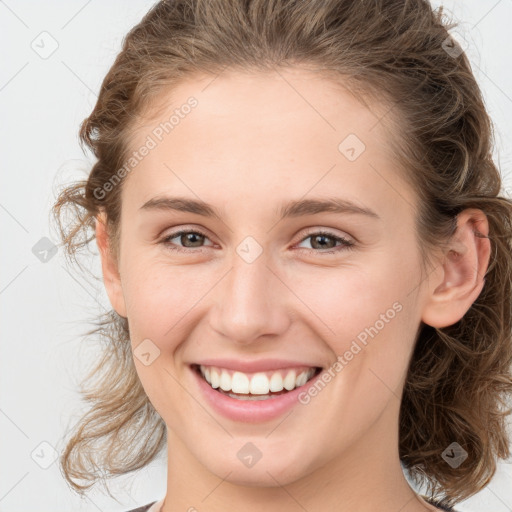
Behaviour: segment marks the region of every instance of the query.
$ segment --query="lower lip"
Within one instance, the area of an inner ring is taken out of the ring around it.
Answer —
[[[191,370],[194,375],[203,394],[208,402],[215,411],[232,420],[240,422],[253,423],[269,421],[279,417],[291,409],[296,405],[300,405],[298,398],[299,394],[311,386],[321,372],[302,386],[281,395],[262,400],[238,400],[213,389],[192,366]]]

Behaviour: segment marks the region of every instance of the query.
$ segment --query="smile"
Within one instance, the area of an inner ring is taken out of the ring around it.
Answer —
[[[322,370],[318,367],[300,367],[250,373],[212,366],[194,365],[197,372],[213,389],[232,398],[240,400],[266,400],[278,397],[304,385]]]

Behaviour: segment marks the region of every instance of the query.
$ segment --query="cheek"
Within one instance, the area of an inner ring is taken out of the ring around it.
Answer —
[[[380,265],[375,265],[368,274],[348,274],[337,296],[339,306],[329,319],[336,333],[329,343],[337,356],[341,356],[342,378],[338,382],[342,390],[350,384],[351,391],[347,398],[355,408],[349,407],[354,415],[363,425],[375,411],[379,411],[387,400],[399,397],[414,345],[415,336],[419,321],[417,306],[413,291],[415,280],[419,279],[413,254],[402,260],[382,258]],[[367,407],[358,410],[357,404],[367,403]]]
[[[401,383],[407,369],[414,342],[417,325],[419,321],[415,296],[411,291],[419,277],[414,254],[400,258],[391,253],[381,254],[371,262],[357,268],[347,266],[336,269],[324,269],[306,272],[295,281],[297,286],[294,291],[314,314],[309,313],[308,317],[331,350],[332,361],[338,361],[337,367],[332,372],[342,378],[335,378],[336,394],[349,401],[340,410],[350,409],[355,416],[366,414],[355,405],[353,411],[348,404],[368,403],[367,411],[378,411],[393,392],[399,396]],[[359,418],[363,424],[368,419]]]
[[[122,285],[133,342],[147,338],[153,339],[158,344],[171,343],[175,340],[179,340],[183,336],[177,336],[186,326],[195,307],[208,290],[212,288],[218,279],[218,274],[206,266],[192,265],[172,265],[160,258],[149,258],[139,254],[138,258],[126,259],[125,263],[127,270],[122,280]]]
[[[306,268],[286,277],[288,282],[292,283],[294,293],[301,301],[297,301],[297,308],[302,310],[311,318],[316,317],[315,324],[325,340],[329,340],[337,354],[348,348],[347,343],[355,337],[363,341],[370,336],[369,332],[390,330],[392,324],[398,325],[410,301],[407,295],[410,291],[414,272],[413,264],[408,263],[408,269],[403,264],[400,269],[392,266],[397,267],[396,259],[389,255],[381,254],[375,261],[357,265],[346,265],[341,262],[338,268]]]

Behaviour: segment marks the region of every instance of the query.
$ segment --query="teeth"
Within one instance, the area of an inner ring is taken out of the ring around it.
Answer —
[[[208,380],[208,376],[205,375],[206,379],[211,385],[214,389],[218,388],[220,384],[220,377],[218,371],[214,369],[211,369],[210,374],[210,376],[211,380]]]
[[[296,384],[296,376],[295,371],[291,370],[293,371],[288,372],[283,382],[283,384],[284,388],[288,390],[292,390],[295,388]]]
[[[263,395],[269,393],[270,383],[269,385],[269,380],[264,373],[257,373],[251,378],[250,385],[250,393],[253,394]]]
[[[293,370],[284,370],[272,372],[261,372],[249,375],[242,372],[236,371],[232,373],[225,369],[210,367],[200,366],[201,373],[207,382],[215,389],[219,388],[231,396],[233,392],[240,395],[267,395],[271,392],[280,392],[284,390],[290,391],[305,384],[315,374],[315,368],[299,371]],[[251,399],[259,399],[256,397],[251,397]]]
[[[230,391],[231,389],[232,383],[232,379],[228,372],[224,370],[223,370],[220,376],[220,388],[224,391]]]
[[[302,386],[307,383],[308,378],[307,373],[306,375],[303,371],[297,378],[296,381],[296,386],[298,387]]]
[[[224,393],[226,394],[232,398],[235,398],[239,400],[254,401],[259,401],[263,400],[272,399],[271,395],[248,395],[250,394],[244,395],[236,395],[232,393]]]
[[[233,393],[248,394],[249,392],[249,381],[248,377],[244,374],[240,372],[235,372],[231,379],[231,390]]]
[[[269,387],[270,391],[274,392],[278,392],[283,390],[284,386],[283,385],[283,380],[281,375],[278,371],[271,376],[269,383]]]

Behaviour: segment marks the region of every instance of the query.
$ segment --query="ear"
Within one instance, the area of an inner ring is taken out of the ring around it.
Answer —
[[[126,318],[126,307],[122,290],[120,276],[117,264],[114,258],[110,247],[107,229],[106,218],[103,212],[96,217],[96,241],[100,252],[103,278],[105,286],[111,305],[119,315]]]
[[[481,210],[475,209],[466,209],[457,216],[457,228],[451,240],[449,249],[440,265],[439,272],[432,273],[437,277],[429,285],[428,296],[423,310],[422,321],[430,326],[438,328],[446,327],[454,324],[462,318],[482,291],[485,281],[484,277],[488,267],[490,256],[490,241],[488,237],[489,227],[487,218]]]

